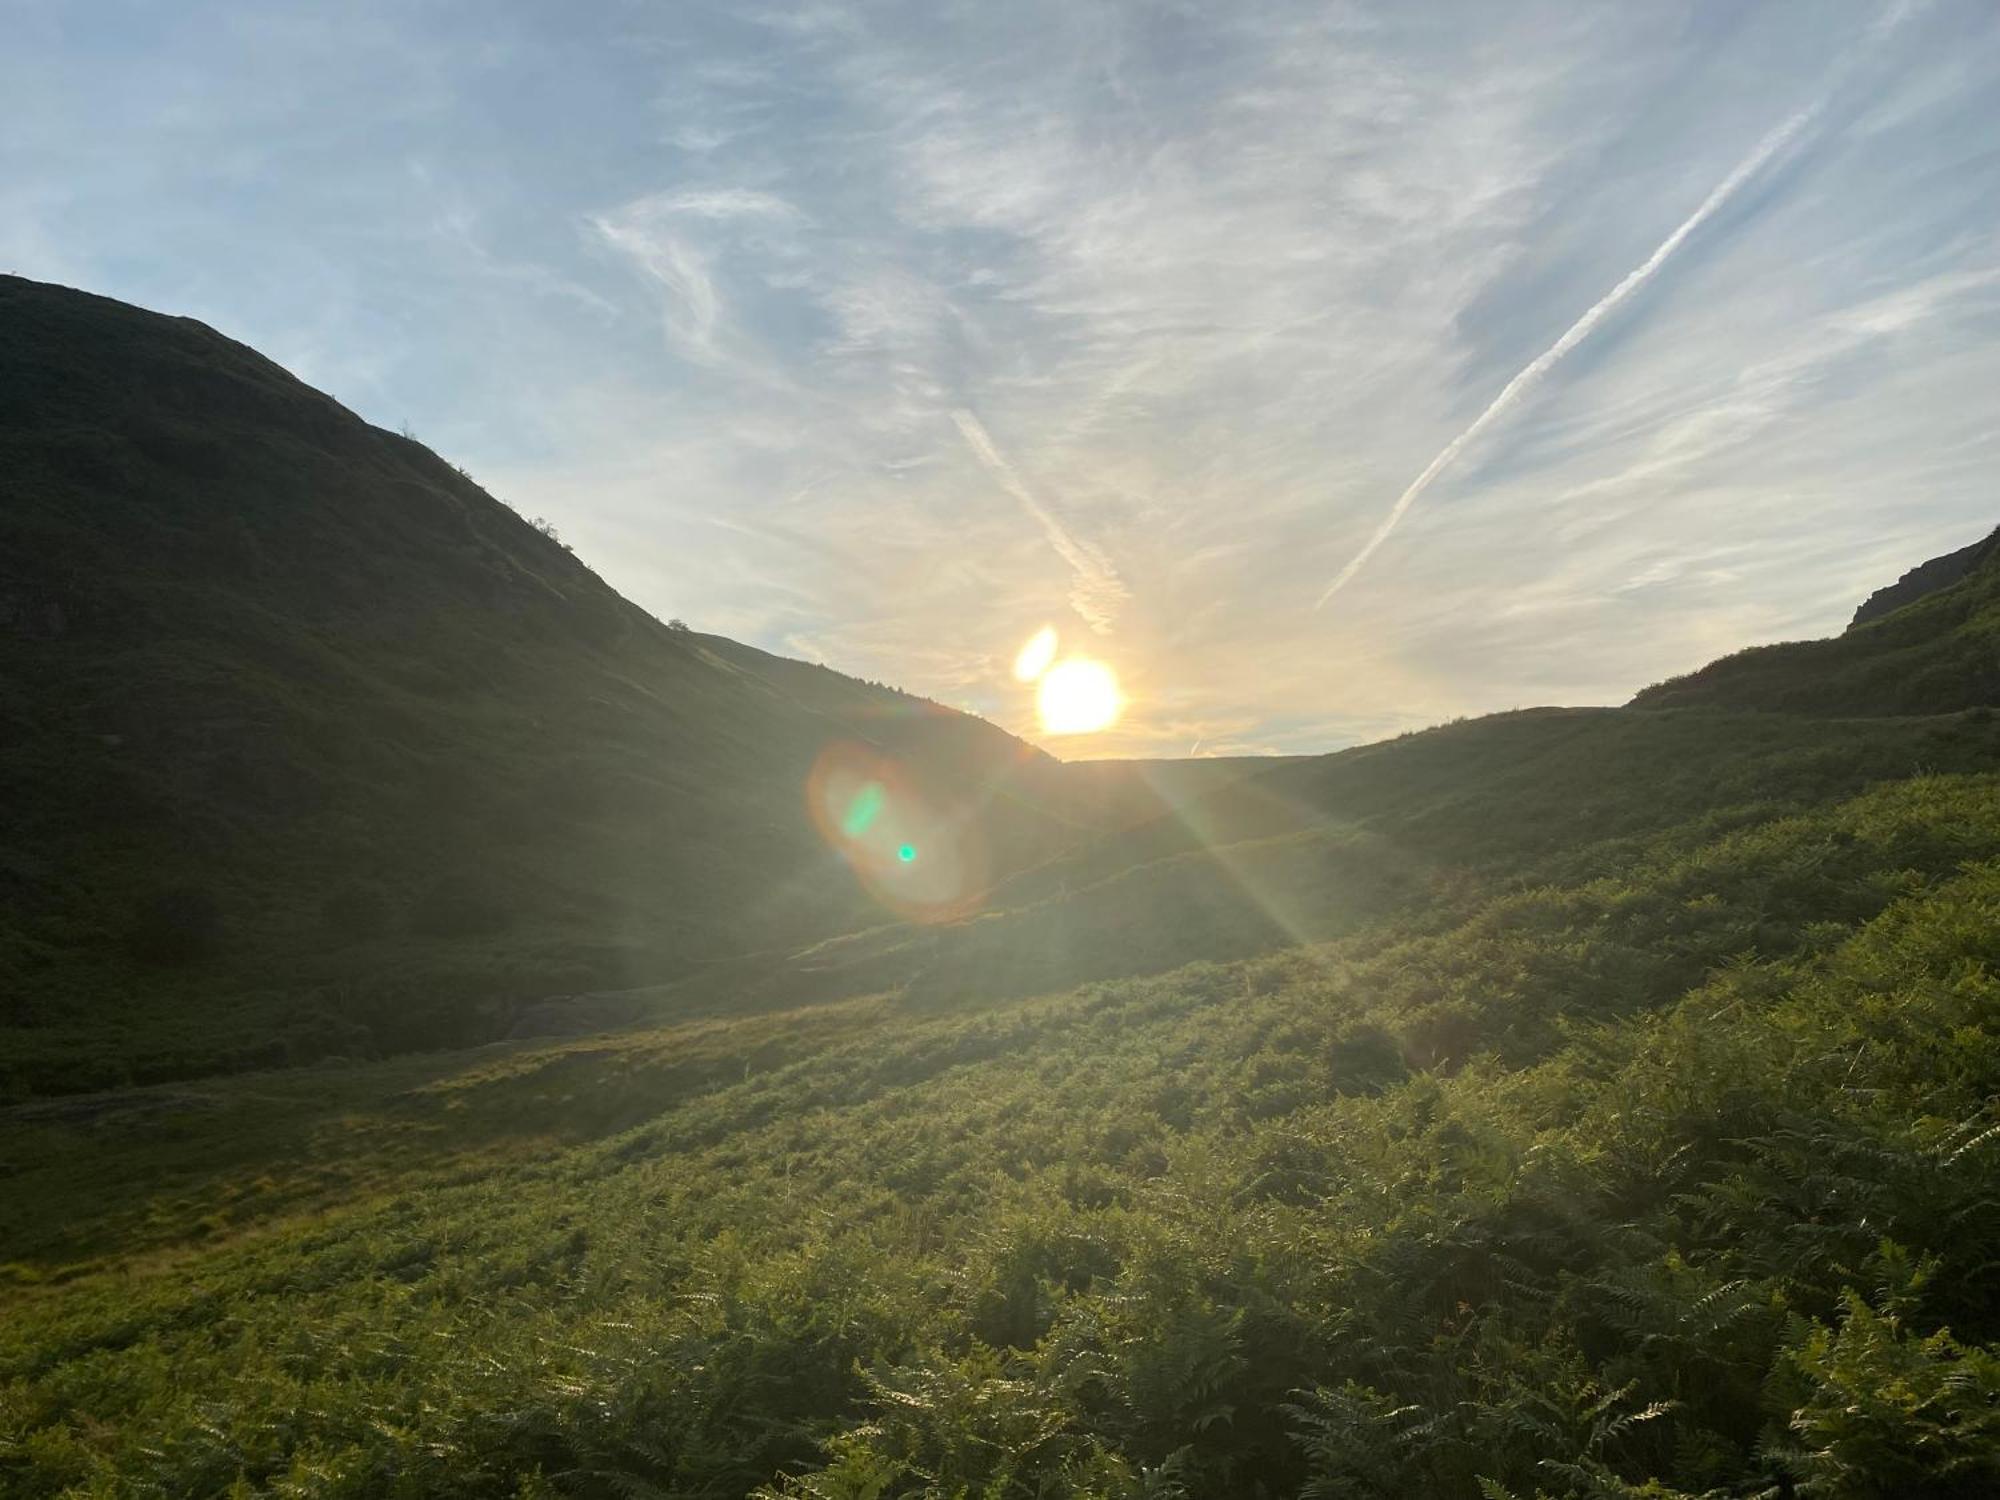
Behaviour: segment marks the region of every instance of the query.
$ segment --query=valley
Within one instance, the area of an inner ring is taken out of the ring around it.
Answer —
[[[1837,638],[1748,649],[1608,707],[1528,709],[1295,759],[1066,764],[964,713],[650,618],[439,456],[354,416],[212,330],[78,293],[0,278],[0,793],[0,1492],[17,1496],[1290,1496],[1977,1496],[2000,1483],[2000,721],[2000,552],[1926,574]],[[893,767],[924,827],[977,853],[944,921],[905,920],[816,829],[806,790],[831,745]]]

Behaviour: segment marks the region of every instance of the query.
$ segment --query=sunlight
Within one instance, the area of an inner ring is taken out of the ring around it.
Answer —
[[[1125,702],[1115,674],[1106,663],[1074,656],[1049,669],[1040,681],[1037,697],[1037,710],[1044,732],[1055,735],[1091,733],[1108,727],[1118,719]]]
[[[1034,682],[1047,671],[1054,658],[1058,645],[1058,637],[1054,628],[1045,626],[1029,639],[1017,655],[1013,669],[1016,679],[1023,682]]]

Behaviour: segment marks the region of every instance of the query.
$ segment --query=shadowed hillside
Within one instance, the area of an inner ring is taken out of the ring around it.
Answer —
[[[73,291],[0,278],[0,795],[10,812],[0,843],[0,1032],[15,1085],[71,1086],[337,1053],[369,1053],[504,1035],[516,1006],[543,994],[663,980],[747,950],[788,947],[882,919],[879,910],[815,833],[804,802],[808,768],[836,740],[882,746],[916,769],[937,814],[988,830],[986,879],[1047,856],[1078,836],[1053,761],[983,722],[907,696],[661,624],[620,598],[567,550],[412,439],[373,428],[258,355],[204,327]]]
[[[1964,1499],[2000,1491],[2000,727],[1992,710],[1993,560],[1831,640],[1746,651],[1618,707],[1497,714],[1319,758],[1066,768],[966,715],[716,638],[660,626],[422,447],[378,431],[201,327],[11,280],[0,284],[0,725],[8,1084],[21,1099],[0,1109],[0,1493],[49,1500],[132,1495],[1134,1500],[1420,1495],[1462,1500],[1715,1500],[1721,1496]],[[846,828],[919,810],[990,860],[976,903],[897,922],[811,828],[830,752],[883,778],[831,803]]]
[[[1168,1500],[1216,1495],[1695,1500],[1721,1495],[1970,1498],[2000,1485],[2000,1292],[1995,1289],[2000,748],[1989,711],[1906,719],[1637,709],[1510,714],[1267,771],[1016,879],[985,917],[924,933],[893,927],[812,947],[919,960],[863,993],[788,1008],[751,967],[711,1007],[609,1034],[29,1102],[0,1113],[0,1489],[32,1497],[170,1493],[917,1500],[934,1494]],[[1172,966],[1195,947],[1268,956]]]
[[[1333,937],[1490,868],[1577,867],[1599,843],[1646,834],[1692,815],[1741,819],[1925,769],[1975,768],[1991,752],[1991,724],[1936,716],[1991,703],[1998,685],[1994,555],[1910,603],[1832,640],[1754,649],[1641,694],[1631,710],[1536,710],[1460,724],[1334,755],[1286,760],[1064,766],[970,715],[722,639],[665,627],[618,597],[568,551],[413,440],[372,428],[257,355],[197,324],[11,278],[0,283],[0,467],[10,544],[0,559],[0,777],[16,816],[0,844],[0,960],[11,1087],[41,1091],[604,1024],[902,989],[933,996],[1010,995]],[[815,760],[833,744],[861,745],[891,765],[929,817],[976,834],[971,918],[946,927],[896,926],[813,830],[805,790]]]
[[[1169,763],[1154,774],[1173,791],[1167,808],[1106,831],[999,884],[979,914],[950,926],[876,928],[684,986],[666,999],[673,1007],[726,993],[775,1004],[896,990],[932,1001],[1027,995],[1084,981],[1163,971],[1195,959],[1228,960],[1341,936],[1397,911],[1433,910],[1498,873],[1519,884],[1583,877],[1620,859],[1634,842],[1682,824],[1722,832],[1920,773],[1988,770],[2000,757],[1999,684],[1976,669],[1994,627],[1990,571],[1836,639],[1743,652],[1685,680],[1687,692],[1663,702],[1674,683],[1639,696],[1648,707],[1526,710],[1466,721],[1324,756],[1242,763],[1204,781],[1191,763]],[[1903,676],[1913,662],[1931,663],[1930,692]],[[1902,713],[1911,696],[1944,709]]]

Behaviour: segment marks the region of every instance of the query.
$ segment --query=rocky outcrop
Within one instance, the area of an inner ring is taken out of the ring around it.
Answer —
[[[1903,607],[1929,594],[1959,582],[2000,551],[2000,528],[1986,537],[1954,552],[1932,559],[1908,571],[1895,582],[1871,594],[1857,610],[1848,628],[1852,629]]]

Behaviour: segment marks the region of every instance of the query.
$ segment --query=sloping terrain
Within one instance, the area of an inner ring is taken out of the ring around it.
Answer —
[[[830,673],[655,625],[420,449],[367,428],[205,329],[170,338],[129,310],[0,282],[58,354],[0,361],[5,602],[6,929],[28,1013],[2,1040],[41,1076],[148,1056],[114,1028],[200,1022],[174,1082],[27,1099],[0,1110],[0,1493],[36,1498],[150,1495],[1105,1500],[1421,1495],[1460,1500],[1985,1497],[2000,1477],[2000,731],[1975,649],[1993,623],[1990,565],[1833,640],[1744,652],[1618,709],[1531,710],[1270,767],[1066,773],[993,732]],[[935,926],[886,923],[805,827],[770,810],[833,742],[910,765],[914,797],[1004,808],[1025,834],[975,915]],[[383,993],[382,1028],[471,1013],[590,944],[695,955],[613,1032],[212,1076],[217,1038],[349,1024]],[[205,908],[132,906],[164,889],[210,896]],[[147,352],[91,328],[136,316]]]
[[[1803,808],[1920,772],[1984,770],[2000,747],[2000,553],[1988,547],[1960,578],[1914,594],[1911,605],[1831,639],[1757,648],[1642,693],[1625,709],[1538,709],[1488,716],[1324,756],[1292,758],[1188,793],[1155,818],[1104,833],[999,885],[985,915],[956,927],[845,939],[814,950],[820,965],[856,964],[851,994],[895,980],[956,994],[1017,994],[1114,974],[1155,972],[1196,958],[1232,958],[1341,934],[1389,910],[1430,903],[1453,883],[1503,870],[1524,881],[1587,872],[1599,848],[1695,820],[1716,830]]]
[[[1159,972],[1196,959],[1234,959],[1340,936],[1392,912],[1434,909],[1454,891],[1500,876],[1521,884],[1586,876],[1632,841],[1684,824],[1721,832],[1919,773],[1987,770],[2000,754],[2000,723],[1984,708],[1953,714],[1837,720],[1701,709],[1660,713],[1626,709],[1531,710],[1460,723],[1337,754],[1282,763],[1183,800],[1174,810],[1127,830],[1113,830],[1000,884],[982,914],[945,927],[883,928],[831,940],[729,981],[742,992],[799,1000],[905,989],[913,996],[1022,996],[1094,979]]]
[[[1637,708],[1713,707],[1830,716],[1938,714],[2000,701],[2000,550],[1990,539],[1907,574],[1900,588],[1920,581],[1909,604],[1884,614],[1863,613],[1845,633],[1829,639],[1749,648],[1687,675],[1649,687],[1631,700]]]
[[[2000,1480],[2000,1302],[1991,1273],[2000,1092],[2000,748],[1979,773],[1891,776],[1856,796],[1820,790],[1848,772],[1798,762],[1795,794],[1719,816],[1690,799],[1665,826],[1487,864],[1334,942],[1012,1002],[878,996],[759,1016],[29,1104],[0,1116],[11,1291],[0,1290],[0,1488],[29,1497],[107,1494],[1011,1496],[1493,1496],[1984,1495]],[[1631,779],[1611,824],[1660,823],[1646,780]]]
[[[1861,625],[1901,608],[1932,592],[1951,586],[1986,563],[2000,547],[2000,529],[1955,551],[1929,560],[1909,570],[1894,583],[1877,590],[1858,606],[1849,628]]]
[[[659,624],[614,593],[570,553],[413,440],[372,428],[258,355],[197,324],[14,278],[0,278],[0,797],[0,1075],[41,1090],[504,1036],[519,1005],[545,994],[656,982],[750,950],[788,947],[881,920],[881,912],[815,832],[805,801],[808,772],[827,745],[849,740],[890,750],[920,768],[931,814],[990,830],[982,880],[1048,856],[1078,836],[1051,760],[981,721],[889,691]]]

